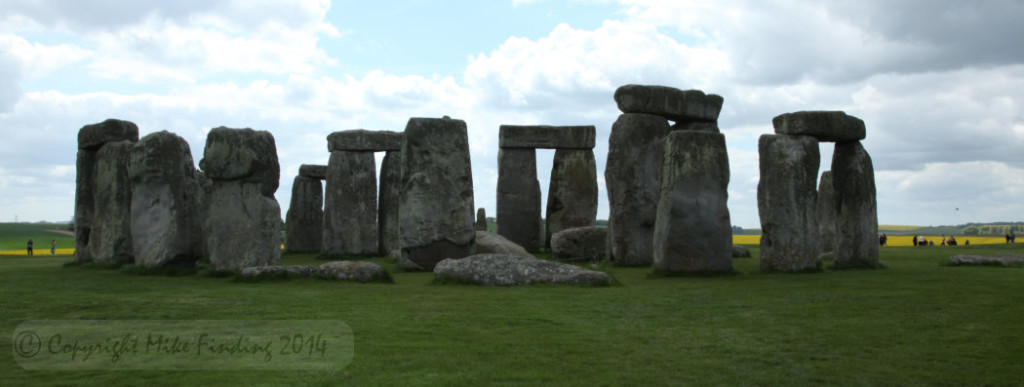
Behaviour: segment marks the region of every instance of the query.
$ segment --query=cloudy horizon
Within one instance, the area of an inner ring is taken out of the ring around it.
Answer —
[[[466,121],[469,132],[476,205],[494,217],[499,125],[595,125],[600,219],[608,218],[608,199],[603,177],[611,125],[619,114],[612,96],[624,84],[649,84],[701,90],[725,97],[718,125],[726,136],[730,163],[729,206],[733,225],[757,229],[758,136],[773,133],[772,117],[800,110],[841,110],[866,121],[865,147],[873,159],[877,187],[879,224],[937,225],[1024,220],[1024,52],[1015,40],[1024,33],[1024,3],[1015,1],[804,1],[510,0],[502,2],[452,1],[439,8],[416,0],[390,2],[387,6],[351,0],[175,1],[58,1],[0,0],[0,126],[4,138],[0,156],[0,221],[68,221],[73,216],[77,132],[82,126],[115,117],[137,123],[141,136],[165,129],[186,138],[198,165],[209,129],[220,126],[268,130],[275,136],[281,165],[281,186],[276,195],[284,216],[290,200],[292,180],[301,164],[327,164],[326,136],[335,130],[358,129],[403,131],[408,118],[448,116]],[[545,201],[553,151],[538,151],[538,173]],[[832,144],[821,144],[822,170],[829,168]]]

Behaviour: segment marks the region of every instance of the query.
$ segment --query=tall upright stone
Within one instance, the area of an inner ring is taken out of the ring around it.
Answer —
[[[536,151],[532,148],[500,148],[498,158],[498,180],[496,201],[497,205],[496,221],[498,234],[532,252],[538,251],[543,245],[541,223],[541,193],[536,166]]]
[[[485,209],[481,207],[482,208],[478,208],[476,217],[475,230],[478,231],[487,231],[487,224],[486,213]]]
[[[475,233],[473,225],[473,187],[467,128],[464,121],[445,117],[441,119],[425,118],[410,118],[404,134],[402,149],[402,189],[400,203],[401,264],[405,267],[418,267],[425,270],[432,270],[436,263],[447,258],[462,258],[473,254],[475,249]]]
[[[98,150],[107,143],[125,141],[134,142],[138,141],[138,128],[133,122],[113,119],[109,119],[99,123],[83,126],[78,133],[78,150],[76,165],[76,189],[74,223],[75,229],[75,250],[76,260],[80,262],[92,261],[91,247],[93,222],[96,208],[95,191],[97,187],[95,174]],[[123,206],[130,206],[129,202],[123,202]]]
[[[182,138],[165,130],[144,136],[131,150],[129,174],[132,184],[131,207],[131,233],[135,263],[146,268],[165,268],[170,267],[185,268],[194,267],[196,262],[203,257],[202,204],[199,198],[200,185],[195,176],[196,172],[189,144]]]
[[[210,262],[213,269],[223,271],[239,271],[247,267],[275,265],[280,265],[281,245],[281,218],[280,207],[273,195],[279,184],[280,170],[274,138],[270,132],[219,127],[209,131],[200,167],[212,182],[207,214],[204,225]]]
[[[573,228],[593,226],[596,222],[598,193],[596,174],[596,165],[593,150],[589,149],[557,149],[555,153],[548,192],[548,198],[545,219],[546,223],[545,232],[545,247],[551,249],[551,236],[560,231]]]
[[[811,136],[773,135],[761,135],[759,142],[760,166],[760,180],[758,184],[758,205],[762,231],[760,246],[761,250],[760,267],[766,271],[800,271],[817,269],[819,252],[817,200],[816,182],[820,159],[817,140]]]
[[[94,179],[94,210],[89,241],[90,256],[94,262],[105,263],[134,263],[131,226],[132,193],[131,182],[128,175],[129,157],[133,142],[129,141],[119,141],[104,144],[97,153],[93,175]]]
[[[400,258],[399,208],[399,204],[401,192],[401,151],[387,151],[381,163],[378,214],[378,230],[380,241],[380,253]]]
[[[619,266],[649,266],[653,260],[653,239],[658,203],[661,191],[661,178],[665,138],[671,130],[665,117],[646,114],[627,113],[619,116],[611,130],[606,167],[604,172],[609,200],[608,253],[610,260]]]
[[[285,251],[290,252],[317,252],[321,251],[323,236],[323,185],[320,178],[305,176],[301,174],[293,178],[292,193],[289,209],[286,216]]]
[[[365,151],[332,151],[327,170],[326,196],[324,209],[323,238],[322,253],[329,256],[356,255],[377,255],[379,248],[376,220],[377,214],[377,201],[376,166],[373,152]]]
[[[656,270],[684,273],[727,272],[732,270],[732,233],[729,210],[727,205],[730,174],[724,134],[702,131],[674,131],[665,139],[661,184],[653,242],[653,265]]]
[[[831,166],[833,178],[836,212],[836,236],[835,267],[840,268],[854,268],[859,267],[874,268],[878,266],[878,236],[876,190],[872,160],[859,141],[850,141],[836,143]]]
[[[832,253],[835,251],[836,237],[837,232],[836,227],[836,212],[834,183],[831,171],[824,171],[819,179],[818,194],[817,198],[818,204],[817,208],[818,212],[818,226],[820,242],[819,248],[821,253]]]

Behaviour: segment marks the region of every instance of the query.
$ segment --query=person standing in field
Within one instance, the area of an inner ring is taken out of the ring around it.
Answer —
[[[30,238],[27,243],[27,255],[31,256],[34,255],[33,252],[33,240]]]
[[[941,237],[941,242],[940,246],[946,246],[946,238],[944,234],[942,234]]]
[[[55,252],[57,244],[54,238],[51,243],[51,255],[55,255]]]

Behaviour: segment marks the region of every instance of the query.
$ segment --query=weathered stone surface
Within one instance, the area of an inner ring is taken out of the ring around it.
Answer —
[[[314,165],[302,164],[299,169],[299,176],[315,179],[322,180],[326,180],[327,174],[327,165]]]
[[[399,216],[402,260],[411,262],[428,271],[438,262],[446,258],[461,258],[473,254],[475,246],[473,187],[467,129],[464,121],[446,117],[441,119],[421,118],[411,118],[406,127],[402,149],[402,187]]]
[[[732,258],[747,258],[751,257],[751,253],[747,247],[742,245],[732,245]]]
[[[378,211],[378,236],[380,240],[380,254],[387,254],[394,257],[400,257],[399,212],[399,205],[401,189],[401,153],[396,151],[387,151],[381,163]]]
[[[240,271],[246,267],[274,265],[280,265],[281,227],[280,207],[273,195],[279,184],[280,169],[274,138],[269,132],[219,127],[210,131],[204,151],[204,158],[200,163],[206,177],[212,181],[206,206],[207,213],[203,227],[211,266],[214,270],[227,271]]]
[[[97,150],[80,149],[77,154],[76,169],[76,188],[74,222],[75,242],[75,259],[79,262],[88,262],[92,260],[89,245],[95,206],[94,194],[95,184],[94,171]]]
[[[299,265],[291,266],[286,266],[273,265],[269,266],[257,266],[244,268],[241,272],[241,277],[252,278],[268,276],[271,277],[285,276],[308,277],[318,277],[322,274],[320,268],[315,266],[303,266]]]
[[[610,136],[606,168],[604,172],[609,200],[608,252],[610,260],[619,266],[649,266],[653,259],[653,236],[661,185],[661,177],[664,147],[664,140],[670,131],[669,124],[664,117],[642,114],[622,114],[613,125]]]
[[[760,263],[761,271],[798,271],[817,269],[819,252],[816,181],[820,160],[817,140],[813,137],[765,134],[760,137],[759,144],[760,166],[760,180],[758,184],[758,206],[762,230]]]
[[[675,121],[694,121],[713,122],[717,120],[724,101],[722,97],[714,94],[707,94],[699,90],[684,90],[663,86],[653,86],[629,84],[619,87],[614,94],[614,98],[620,110],[625,113],[636,113],[657,115]]]
[[[719,133],[691,131],[675,131],[667,136],[664,147],[664,163],[662,169],[661,189],[653,240],[653,265],[656,270],[689,273],[714,272],[727,272],[732,270],[732,233],[729,210],[727,204],[730,173],[724,134]]]
[[[200,167],[212,181],[241,181],[258,183],[264,196],[272,197],[279,185],[280,175],[280,167],[274,137],[270,132],[250,129],[235,129],[223,127],[219,127],[211,130],[208,135],[204,151],[204,156],[200,163]]]
[[[998,255],[958,255],[954,256],[949,259],[949,264],[955,266],[1024,266],[1024,255],[1012,254],[1000,254]]]
[[[833,174],[836,209],[836,247],[834,261],[837,268],[868,267],[873,268],[878,266],[878,238],[876,188],[872,160],[859,141],[837,143],[834,151],[831,169]]]
[[[706,122],[688,121],[675,124],[671,127],[673,131],[679,130],[698,131],[719,133],[720,130],[716,122]]]
[[[212,197],[212,181],[206,176],[204,172],[200,170],[196,170],[193,177],[198,189],[195,199],[198,203],[200,224],[204,237],[199,239],[199,251],[202,253],[203,259],[208,261],[209,255],[209,249],[207,243],[205,224],[205,219],[208,217],[211,197]]]
[[[322,264],[319,268],[321,277],[326,279],[356,281],[361,283],[374,282],[391,282],[390,277],[382,267],[373,262],[359,261],[336,261]]]
[[[862,140],[867,136],[864,122],[859,118],[847,115],[841,111],[801,111],[779,115],[773,118],[773,124],[776,134],[805,135],[815,137],[820,141],[829,142],[841,142]]]
[[[402,142],[402,133],[390,131],[373,131],[361,129],[354,129],[335,132],[328,135],[327,139],[329,152],[340,151],[364,151],[368,152],[389,151],[400,151]]]
[[[552,234],[571,228],[593,226],[596,221],[598,198],[598,189],[596,177],[596,164],[592,150],[566,149],[558,149],[555,153],[550,179],[545,219],[546,223],[545,232],[545,247],[550,248]]]
[[[214,181],[210,198],[208,212],[204,226],[211,267],[215,270],[224,271],[239,271],[247,267],[257,266],[280,265],[281,227],[281,219],[280,208],[275,199],[263,195],[261,185],[253,182],[231,181]]]
[[[295,177],[293,183],[289,209],[286,216],[285,251],[290,252],[320,252],[322,247],[324,218],[323,213],[323,185],[320,179],[308,177],[300,175]]]
[[[131,183],[128,174],[129,156],[133,143],[128,141],[106,143],[97,151],[93,175],[94,179],[94,207],[92,225],[89,240],[90,255],[93,261],[103,263],[129,263],[134,262],[131,232],[131,215],[132,193]]]
[[[496,218],[497,233],[530,251],[537,251],[542,247],[541,210],[541,192],[539,182],[537,178],[536,155],[535,149],[500,149],[498,159],[497,211]]]
[[[433,271],[435,279],[474,283],[487,286],[514,286],[543,283],[574,285],[609,285],[613,279],[605,273],[583,269],[577,266],[550,261],[526,258],[504,254],[480,254],[458,259],[446,259],[438,263]]]
[[[836,240],[836,208],[834,188],[834,184],[831,171],[824,171],[821,175],[819,182],[817,199],[818,223],[819,236],[820,240],[819,249],[821,254],[830,254],[834,252]]]
[[[508,254],[521,256],[525,258],[536,258],[528,252],[522,247],[507,239],[497,234],[485,231],[476,231],[475,236],[476,254]]]
[[[144,136],[130,151],[129,176],[132,184],[131,207],[131,233],[135,263],[146,268],[193,267],[203,255],[202,211],[201,202],[197,200],[200,188],[195,178],[195,168],[189,144],[182,138],[165,130]]]
[[[607,228],[594,226],[572,228],[563,230],[552,235],[551,242],[551,249],[552,257],[556,259],[567,260],[581,260],[602,261],[607,258]]]
[[[560,149],[593,149],[595,145],[596,130],[594,126],[551,126],[539,125],[535,126],[501,125],[499,129],[499,148]]]
[[[322,253],[330,256],[353,255],[378,255],[380,246],[376,221],[377,215],[377,201],[376,166],[373,152],[341,151],[332,151],[329,160],[324,209]]]
[[[484,208],[478,208],[477,213],[475,227],[475,231],[487,231],[487,225],[486,212]]]
[[[78,143],[79,149],[97,150],[106,143],[124,141],[137,142],[139,139],[139,131],[137,125],[129,121],[113,119],[109,119],[99,123],[87,125],[81,128],[78,133]]]

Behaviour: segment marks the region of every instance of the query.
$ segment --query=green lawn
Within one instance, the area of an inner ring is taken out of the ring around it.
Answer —
[[[72,257],[0,257],[1,316],[0,353],[12,354],[11,334],[21,321],[83,319],[174,320],[316,319],[345,321],[355,333],[355,357],[349,366],[338,372],[240,371],[25,371],[7,354],[0,362],[0,385],[134,384],[161,385],[538,385],[1008,385],[1024,383],[1024,364],[1019,360],[1024,343],[1024,268],[948,267],[940,264],[953,253],[1024,253],[1020,246],[954,248],[882,248],[882,259],[889,267],[881,270],[832,271],[810,274],[759,274],[756,258],[735,259],[738,275],[713,278],[648,278],[649,269],[607,268],[623,286],[596,288],[545,286],[505,288],[431,284],[432,274],[394,272],[394,284],[355,284],[301,279],[252,283],[201,275],[175,277],[130,275],[125,270],[62,266]],[[318,264],[310,255],[285,256],[285,264]]]

